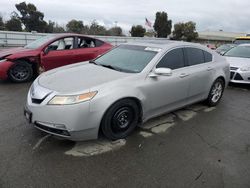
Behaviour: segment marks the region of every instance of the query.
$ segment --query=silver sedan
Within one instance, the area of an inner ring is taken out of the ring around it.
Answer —
[[[164,42],[123,44],[98,58],[93,61],[76,64],[63,67],[44,73],[35,80],[28,93],[27,102],[24,113],[26,118],[37,128],[48,133],[68,139],[73,140],[85,140],[96,139],[101,131],[108,138],[113,140],[127,137],[134,129],[137,125],[146,121],[152,118],[196,102],[202,101],[206,101],[208,105],[213,106],[218,104],[223,94],[224,89],[228,83],[230,75],[229,70],[229,65],[223,57],[205,47],[197,44],[170,41]]]
[[[230,65],[230,72],[231,70],[230,76],[231,82],[236,83],[250,84],[250,44],[242,44],[226,52],[224,56],[225,56]]]

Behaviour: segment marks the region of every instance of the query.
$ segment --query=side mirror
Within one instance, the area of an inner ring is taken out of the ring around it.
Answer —
[[[172,70],[168,68],[156,68],[154,71],[149,74],[149,77],[153,77],[151,78],[156,77],[161,75],[164,76],[171,76],[172,74]]]
[[[48,54],[50,50],[49,47],[46,47],[44,50],[44,55],[47,55]]]

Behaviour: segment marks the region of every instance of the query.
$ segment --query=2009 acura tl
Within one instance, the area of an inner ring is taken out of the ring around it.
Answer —
[[[30,89],[27,99],[27,104],[24,112],[27,119],[37,128],[43,131],[72,140],[81,140],[96,139],[100,130],[108,138],[113,140],[123,138],[129,135],[138,124],[146,121],[151,118],[184,106],[200,101],[206,100],[209,106],[217,105],[221,98],[225,87],[229,80],[229,65],[223,57],[201,45],[189,43],[168,41],[164,43],[159,42],[151,43],[142,43],[124,44],[101,56],[94,61],[81,63],[60,68],[44,73],[36,79]]]

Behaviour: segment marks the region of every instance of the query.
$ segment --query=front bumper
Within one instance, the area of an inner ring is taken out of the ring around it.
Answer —
[[[14,63],[10,61],[3,61],[5,62],[1,62],[0,65],[0,78],[1,80],[5,80],[8,79],[8,72],[11,67]]]
[[[90,102],[88,101],[82,103],[71,105],[47,105],[48,101],[54,96],[53,93],[49,95],[39,104],[33,101],[29,92],[28,94],[26,107],[25,108],[25,112],[30,112],[30,116],[29,122],[37,128],[45,132],[64,138],[75,141],[89,140],[98,138],[99,126],[101,121],[101,117],[97,117],[99,116],[93,112],[90,112]]]
[[[232,68],[231,66],[230,70],[231,68],[230,73],[230,82],[235,83],[237,83],[250,84],[250,71],[241,71],[237,68]]]

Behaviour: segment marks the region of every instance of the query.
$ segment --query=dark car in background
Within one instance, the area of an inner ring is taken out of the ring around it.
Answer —
[[[108,51],[112,48],[112,45],[101,40],[82,35],[76,34],[52,34],[40,38],[23,47],[19,48],[6,49],[0,51],[0,79],[4,80],[9,79],[12,81],[17,83],[29,81],[33,77],[45,71],[50,70],[62,66],[79,62],[86,61],[93,59],[102,54]]]

